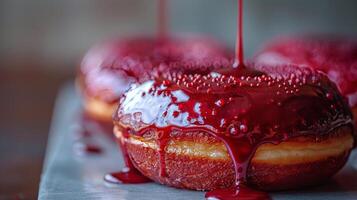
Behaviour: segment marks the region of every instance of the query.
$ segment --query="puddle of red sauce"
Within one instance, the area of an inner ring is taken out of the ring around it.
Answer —
[[[104,180],[110,183],[119,184],[119,183],[128,184],[134,184],[152,182],[152,181],[140,173],[134,166],[132,162],[126,149],[124,140],[128,137],[127,133],[123,132],[123,137],[121,137],[121,139],[117,141],[119,146],[122,153],[122,156],[124,160],[125,167],[120,171],[106,174],[104,177]]]
[[[205,198],[209,199],[215,199],[234,200],[271,200],[271,197],[265,192],[254,190],[243,185],[240,185],[242,186],[238,186],[224,189],[219,189],[212,191],[206,193]]]
[[[235,182],[231,188],[219,189],[207,192],[205,197],[209,199],[267,200],[271,199],[267,193],[249,188],[247,181],[247,172],[249,168],[251,159],[259,145],[266,143],[272,143],[277,144],[291,138],[304,135],[313,135],[320,136],[328,133],[334,128],[351,123],[351,114],[347,105],[343,103],[342,97],[324,76],[316,72],[306,69],[294,69],[290,67],[267,69],[263,72],[259,72],[249,66],[244,65],[242,35],[242,0],[238,0],[239,5],[236,62],[224,70],[220,70],[205,75],[197,74],[182,74],[178,73],[164,80],[156,80],[145,82],[137,88],[127,93],[114,117],[115,121],[125,125],[124,121],[138,121],[145,126],[138,131],[123,130],[120,145],[126,166],[121,172],[109,174],[105,178],[108,182],[123,183],[141,183],[150,181],[136,170],[124,145],[130,134],[141,136],[150,131],[158,132],[157,142],[159,146],[160,176],[167,177],[165,158],[165,148],[171,137],[170,135],[173,129],[177,129],[183,132],[192,132],[192,130],[200,130],[210,134],[224,143],[233,162],[236,176]]]
[[[103,149],[99,146],[95,144],[90,143],[85,141],[79,141],[74,144],[74,148],[75,152],[79,155],[94,155],[101,154],[103,153]]]
[[[107,174],[104,176],[104,180],[107,182],[117,184],[136,184],[143,183],[152,182],[151,180],[144,176],[138,171],[134,168],[126,168],[121,171]]]

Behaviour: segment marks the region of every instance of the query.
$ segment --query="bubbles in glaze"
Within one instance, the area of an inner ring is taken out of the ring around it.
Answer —
[[[165,146],[170,139],[172,131],[192,132],[196,131],[207,132],[224,143],[233,162],[236,175],[235,184],[230,188],[208,192],[205,197],[234,198],[243,199],[250,195],[256,195],[256,199],[269,199],[268,194],[246,188],[246,174],[249,167],[250,161],[259,145],[266,143],[272,143],[277,144],[290,138],[305,135],[310,135],[318,137],[328,134],[334,129],[346,125],[351,125],[351,113],[335,86],[322,74],[308,68],[299,68],[295,66],[282,66],[278,67],[256,66],[245,68],[229,69],[226,65],[225,70],[217,70],[208,74],[176,73],[167,75],[163,78],[152,80],[131,88],[121,100],[120,105],[114,117],[114,121],[121,129],[125,138],[132,134],[140,136],[152,132],[160,133],[157,142],[159,146],[160,176],[166,176],[165,171],[164,153]]]
[[[172,125],[180,127],[201,126],[216,132],[227,133],[238,135],[252,132],[268,134],[271,127],[276,127],[275,133],[284,132],[292,133],[319,129],[321,133],[326,133],[324,123],[330,124],[334,121],[344,121],[349,114],[349,109],[345,105],[334,85],[327,80],[323,75],[307,68],[297,68],[292,66],[276,67],[255,67],[261,70],[268,72],[255,75],[242,76],[230,75],[228,71],[214,72],[205,75],[180,73],[174,74],[165,79],[158,79],[146,82],[141,85],[130,90],[122,100],[116,119],[123,124],[128,124],[135,129],[139,129],[149,125],[160,127]],[[260,117],[255,117],[258,112]]]
[[[207,70],[217,63],[227,62],[226,58],[229,52],[218,44],[208,39],[167,39],[139,38],[133,39],[125,39],[108,43],[95,47],[89,51],[83,60],[80,68],[82,79],[82,84],[87,94],[108,102],[116,102],[120,96],[129,88],[131,84],[145,81],[157,76],[164,72],[171,71],[183,71],[188,69],[193,70]],[[175,63],[179,61],[186,63],[185,67],[178,68]],[[207,63],[205,66],[197,65],[198,61],[200,63]]]
[[[347,97],[351,106],[357,105],[357,41],[336,38],[318,37],[309,36],[311,37],[282,38],[269,44],[265,49],[256,56],[255,61],[262,64],[274,64],[272,65],[292,63],[314,68],[325,72],[331,80],[335,82],[338,86],[343,95]]]

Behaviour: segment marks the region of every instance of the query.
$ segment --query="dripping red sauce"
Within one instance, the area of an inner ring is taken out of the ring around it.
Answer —
[[[302,35],[304,36],[290,37],[285,37],[275,40],[270,43],[260,52],[254,58],[255,62],[262,64],[272,64],[276,65],[290,63],[308,66],[325,72],[333,82],[337,84],[343,96],[352,95],[357,92],[357,73],[351,73],[351,70],[357,68],[357,40],[347,39],[325,35]],[[356,103],[350,105],[352,106],[357,105],[357,101],[353,101]]]
[[[321,35],[299,35],[301,36],[279,38],[264,47],[264,49],[255,56],[254,61],[260,64],[272,64],[276,65],[289,63],[293,63],[314,68],[325,72],[334,83],[336,83],[342,94],[349,103],[355,114],[355,124],[357,127],[357,73],[353,73],[357,67],[357,40],[335,37],[337,36]]]
[[[105,181],[110,183],[117,184],[137,184],[151,182],[151,180],[144,176],[138,171],[134,168],[124,168],[122,171],[118,172],[110,173],[105,175],[104,178]]]
[[[145,82],[170,71],[185,71],[194,69],[199,70],[212,70],[217,66],[216,63],[225,62],[229,62],[233,56],[232,52],[218,42],[205,37],[195,37],[187,38],[175,37],[169,34],[167,23],[167,0],[158,0],[158,23],[156,36],[133,37],[123,38],[118,40],[108,41],[102,44],[92,47],[84,57],[80,66],[78,82],[85,96],[99,100],[110,105],[116,105],[119,99],[132,84]],[[186,62],[187,69],[181,66],[177,66],[176,63],[181,63]],[[208,68],[204,69],[201,63],[210,63],[205,65]]]
[[[134,184],[151,182],[151,180],[146,177],[139,172],[133,165],[125,148],[121,147],[121,151],[125,162],[125,167],[120,171],[107,174],[104,176],[104,180],[110,183],[119,184]],[[119,145],[122,146],[122,144]]]
[[[243,43],[243,0],[238,0],[238,10],[237,24],[236,43],[236,47],[235,52],[236,50],[234,67],[244,67],[244,62]]]
[[[79,78],[79,84],[86,97],[97,99],[109,105],[115,105],[124,92],[134,83],[141,83],[152,79],[170,71],[188,71],[194,69],[198,71],[211,70],[217,67],[221,67],[215,63],[228,62],[232,56],[230,51],[228,51],[223,47],[214,41],[203,38],[193,38],[189,39],[179,38],[168,38],[164,40],[150,37],[140,37],[138,38],[128,38],[109,42],[95,47],[88,52],[81,63]],[[186,62],[186,69],[176,64]],[[205,68],[197,63],[206,63]]]
[[[271,199],[268,193],[260,191],[254,190],[243,185],[238,186],[225,189],[219,189],[212,191],[206,193],[205,197],[208,199],[215,199],[234,200],[269,200]]]
[[[118,142],[117,140],[120,149],[122,153],[122,158],[123,156],[125,166],[121,171],[107,174],[104,176],[104,180],[111,183],[118,184],[122,183],[125,184],[134,184],[150,182],[152,181],[146,177],[139,172],[134,166],[128,154],[127,149],[126,149],[124,140],[128,138],[128,133],[124,131],[122,132],[123,136]]]
[[[336,89],[323,74],[305,69],[294,69],[292,65],[285,68],[278,67],[263,69],[273,75],[264,74],[244,76],[233,76],[212,74],[204,75],[197,74],[193,75],[179,74],[168,79],[162,80],[149,81],[134,89],[128,91],[114,117],[114,121],[124,127],[141,127],[136,129],[128,128],[123,130],[125,140],[131,134],[142,136],[150,131],[158,134],[157,139],[159,146],[160,176],[167,176],[165,162],[165,147],[172,136],[169,134],[175,129],[185,133],[193,132],[198,130],[210,134],[224,143],[233,162],[236,175],[235,184],[230,188],[208,192],[205,197],[214,197],[222,199],[245,199],[249,196],[253,199],[269,199],[268,195],[250,188],[246,184],[247,171],[250,161],[256,150],[261,144],[268,143],[277,144],[290,138],[307,135],[322,137],[338,127],[351,124],[351,112]],[[126,162],[130,161],[129,156],[124,147],[123,151]],[[159,108],[151,105],[161,105]]]
[[[167,35],[167,5],[166,7],[167,1],[165,0],[159,0],[158,24],[158,38],[162,40],[166,39]]]
[[[265,200],[270,199],[268,194],[248,187],[247,180],[247,169],[256,150],[261,144],[268,143],[277,144],[291,138],[306,135],[324,136],[337,127],[351,124],[351,112],[334,85],[323,75],[313,70],[291,66],[270,67],[249,65],[246,67],[243,62],[242,31],[239,30],[237,35],[237,48],[235,64],[225,66],[226,70],[217,70],[207,74],[181,73],[175,73],[164,78],[148,81],[139,86],[127,92],[114,116],[114,122],[123,127],[141,127],[134,129],[124,129],[123,139],[127,139],[130,134],[141,136],[148,132],[153,131],[158,134],[157,141],[159,145],[160,176],[167,176],[165,162],[165,149],[173,128],[185,133],[199,130],[210,134],[224,143],[233,162],[236,177],[235,182],[231,188],[214,190],[206,193],[206,198],[227,199],[238,199]],[[123,155],[128,165],[132,166],[129,156],[124,147]],[[241,28],[241,17],[239,15],[239,29]],[[239,1],[241,15],[242,0]]]
[[[220,46],[208,40],[197,39],[191,40],[185,40],[167,39],[167,4],[166,0],[159,0],[157,39],[152,39],[142,38],[125,41],[115,47],[108,48],[113,52],[107,56],[104,51],[100,60],[103,61],[99,71],[90,59],[83,63],[82,72],[87,86],[86,91],[89,96],[98,96],[103,97],[103,100],[110,103],[117,102],[119,98],[123,93],[133,83],[141,83],[168,72],[178,72],[187,71],[201,73],[206,73],[216,67],[222,67],[216,63],[229,62],[227,57],[231,57],[231,53]],[[122,171],[106,175],[105,180],[109,182],[120,183],[142,183],[150,181],[138,172],[133,165],[126,151],[125,145],[121,140],[120,145],[125,163],[125,167]],[[166,176],[163,152],[167,142],[164,138],[167,134],[163,134],[163,138],[159,140],[160,152],[160,158],[162,165],[159,175]],[[195,64],[197,61],[211,63],[204,66]],[[179,62],[186,62],[185,67],[176,64]],[[88,56],[91,58],[96,56]]]
[[[206,193],[205,197],[208,199],[212,198],[226,200],[230,199],[251,200],[267,200],[271,199],[267,193],[254,190],[245,186],[246,180],[247,171],[251,160],[257,148],[261,144],[258,143],[264,143],[263,140],[256,144],[252,144],[249,140],[249,138],[231,139],[233,138],[222,135],[213,134],[215,137],[220,139],[225,145],[232,160],[234,165],[235,175],[235,181],[234,186],[229,188],[223,189],[217,189]],[[252,70],[247,69],[244,65],[243,38],[243,0],[237,0],[238,7],[236,40],[235,59],[235,63],[233,64],[233,68],[238,68],[238,74],[245,74],[249,76]],[[242,123],[239,127],[235,127],[231,132],[248,132],[246,124]],[[219,99],[220,106],[224,105],[224,100]],[[253,76],[260,74],[253,72]],[[237,75],[237,72],[234,73]]]

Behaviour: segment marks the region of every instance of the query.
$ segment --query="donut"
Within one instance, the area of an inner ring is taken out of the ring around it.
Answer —
[[[332,176],[345,164],[354,144],[352,114],[350,109],[335,85],[322,73],[313,69],[289,65],[282,66],[256,65],[251,63],[245,67],[232,68],[230,64],[205,74],[175,72],[163,75],[130,88],[120,100],[119,106],[113,117],[115,137],[122,147],[127,159],[131,161],[133,166],[145,176],[156,182],[174,187],[195,190],[211,191],[226,188],[231,189],[242,183],[250,188],[268,191],[290,189],[319,184]]]
[[[327,74],[330,79],[336,83],[343,96],[347,98],[355,116],[355,125],[357,125],[357,46],[357,40],[337,38],[338,37],[318,36],[302,36],[298,37],[288,37],[280,38],[269,43],[255,56],[254,61],[261,64],[275,64],[273,65],[292,63],[299,65],[303,65],[311,67],[315,69],[320,70]]]
[[[84,112],[90,117],[95,120],[109,124],[112,131],[112,115],[117,107],[119,97],[128,89],[131,84],[143,82],[164,72],[170,68],[175,68],[171,70],[185,71],[174,63],[179,60],[187,63],[186,66],[190,66],[190,70],[200,70],[204,71],[209,69],[195,69],[195,62],[199,61],[206,62],[214,61],[219,62],[224,60],[230,52],[218,43],[209,39],[201,38],[183,38],[161,39],[146,37],[140,37],[136,38],[129,38],[107,42],[96,46],[89,50],[82,60],[77,78],[78,85],[83,97]]]

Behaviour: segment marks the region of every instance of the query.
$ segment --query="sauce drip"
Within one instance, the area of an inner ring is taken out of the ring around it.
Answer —
[[[243,43],[243,0],[238,0],[238,11],[237,24],[236,47],[235,51],[236,51],[234,67],[242,67],[244,66],[244,62]]]
[[[253,144],[249,140],[249,138],[233,139],[230,137],[223,136],[219,136],[214,134],[214,136],[220,139],[225,145],[232,160],[234,165],[235,175],[235,181],[234,186],[226,189],[219,189],[206,193],[205,197],[209,199],[211,198],[218,199],[226,200],[230,199],[249,200],[266,200],[270,199],[269,194],[262,192],[258,192],[254,190],[250,189],[243,185],[246,183],[246,176],[250,161],[256,150],[258,146],[257,144]],[[245,68],[244,62],[243,41],[243,0],[237,0],[238,11],[237,20],[236,47],[235,63],[233,64],[233,68],[238,68],[238,73],[234,72],[237,74],[249,74],[253,71]],[[229,130],[230,134],[239,132],[247,132],[247,128],[245,124],[242,124],[237,127],[233,127]],[[220,102],[225,101],[219,100]]]
[[[233,70],[231,76],[220,74],[219,71],[206,75],[196,74],[180,74],[172,75],[167,79],[160,79],[146,82],[126,93],[114,117],[114,121],[121,127],[131,127],[124,129],[124,138],[128,138],[130,134],[137,135],[142,137],[147,133],[153,132],[157,134],[156,141],[159,146],[160,176],[167,176],[165,160],[165,146],[172,137],[171,133],[176,129],[184,133],[191,133],[199,130],[211,135],[224,143],[233,162],[236,178],[231,188],[224,190],[218,190],[207,193],[206,197],[218,197],[222,199],[229,199],[234,196],[239,200],[249,196],[260,200],[264,198],[268,199],[268,195],[248,188],[247,172],[250,165],[250,161],[260,144],[269,143],[277,144],[290,138],[309,135],[319,138],[326,135],[336,128],[345,125],[351,125],[351,112],[336,88],[323,74],[307,69],[295,68],[291,66],[284,67],[260,68],[263,74],[247,76],[236,76]]]
[[[137,184],[150,182],[152,181],[141,174],[141,173],[134,168],[124,168],[122,171],[118,172],[110,173],[105,175],[104,178],[105,181],[110,183],[117,184]]]
[[[159,25],[158,26],[158,38],[162,40],[166,39],[167,35],[167,1],[165,0],[159,0],[159,4],[158,21]]]
[[[281,38],[269,44],[255,57],[254,61],[260,64],[265,64],[278,65],[290,63],[307,66],[325,72],[331,80],[337,84],[343,96],[347,96],[357,94],[357,74],[354,69],[357,69],[357,40],[345,39],[333,37],[308,35],[309,36],[305,36]],[[357,101],[350,102],[351,106],[357,105]]]
[[[279,65],[289,63],[293,63],[320,70],[326,73],[331,80],[336,83],[343,96],[348,100],[349,104],[352,109],[357,109],[357,48],[357,40],[334,37],[323,35],[313,36],[315,35],[310,35],[306,36],[280,38],[268,45],[253,59],[260,64],[268,64]],[[355,126],[357,126],[357,111],[355,111]]]
[[[259,144],[249,141],[249,137],[244,137],[237,139],[227,136],[223,135],[219,135],[213,134],[215,137],[220,139],[225,145],[232,160],[234,165],[235,177],[235,181],[234,186],[226,189],[217,189],[206,193],[205,197],[209,199],[211,198],[218,199],[226,200],[230,199],[249,200],[269,200],[270,198],[268,194],[264,192],[259,192],[249,188],[243,185],[247,182],[246,177],[249,164]],[[233,64],[233,68],[238,68],[238,71],[245,73],[248,73],[244,71],[252,71],[245,68],[244,64],[243,41],[243,0],[237,0],[238,7],[237,9],[238,13],[237,18],[236,52],[235,63]],[[231,127],[228,134],[234,134],[240,132],[246,133],[249,130],[244,122],[237,127]],[[218,105],[223,106],[225,101],[220,99]]]
[[[206,193],[205,198],[251,200],[265,200],[270,199],[268,194],[248,187],[247,173],[249,169],[251,160],[256,150],[261,144],[268,143],[277,144],[291,138],[306,135],[321,137],[338,127],[351,124],[351,115],[350,111],[335,87],[324,75],[309,69],[287,66],[274,67],[264,66],[245,66],[243,62],[242,23],[242,0],[239,0],[239,9],[236,59],[234,64],[226,65],[224,70],[217,70],[207,74],[187,73],[172,73],[161,78],[146,82],[127,92],[114,116],[114,121],[122,127],[130,127],[130,132],[125,130],[124,138],[128,138],[129,134],[141,136],[152,131],[158,134],[156,138],[159,148],[160,176],[167,176],[165,169],[165,147],[172,136],[170,135],[173,129],[186,133],[199,130],[207,133],[224,143],[233,162],[235,174],[235,181],[230,188],[214,190]]]
[[[122,131],[122,138],[121,136],[119,141],[118,139],[117,142],[121,152],[122,152],[122,156],[124,160],[125,167],[120,171],[107,174],[104,176],[104,180],[110,183],[119,184],[135,184],[151,182],[151,180],[146,177],[139,172],[134,166],[131,160],[130,159],[129,155],[125,146],[125,141],[128,137],[129,132],[125,131]]]
[[[218,189],[213,191],[207,192],[205,196],[208,200],[212,199],[213,200],[221,199],[232,200],[237,200],[235,199],[242,200],[271,200],[270,196],[266,193],[261,191],[257,191],[247,187],[241,185],[239,186],[233,187],[225,189]]]
[[[179,38],[169,38],[162,40],[159,38],[144,37],[142,38],[130,38],[114,41],[97,46],[90,50],[84,58],[81,64],[80,75],[79,81],[83,90],[87,96],[96,98],[108,104],[115,105],[124,92],[129,89],[132,84],[145,82],[168,72],[177,71],[188,71],[190,70],[203,71],[211,70],[220,66],[216,63],[228,62],[232,54],[217,43],[211,40],[202,38],[183,39]],[[176,63],[186,62],[185,67]]]

